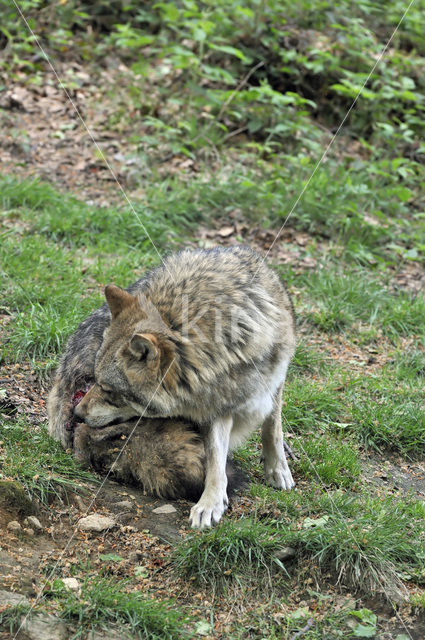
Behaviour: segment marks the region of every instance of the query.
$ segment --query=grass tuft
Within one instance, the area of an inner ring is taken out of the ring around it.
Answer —
[[[308,568],[308,573],[363,593],[378,593],[390,599],[399,596],[403,590],[400,575],[408,573],[411,579],[419,582],[423,579],[425,564],[423,519],[425,515],[425,508],[422,502],[408,498],[401,500],[395,497],[379,498],[336,491],[324,493],[316,490],[303,493],[277,491],[262,485],[253,485],[252,492],[259,500],[258,512],[262,518],[261,522],[254,520],[244,522],[245,527],[252,527],[256,534],[256,544],[273,544],[275,548],[290,546],[296,550],[295,571],[302,573]],[[191,553],[181,556],[187,574],[202,570],[207,573],[208,561],[213,545],[210,538],[204,537],[202,545],[197,544],[196,553],[197,562],[193,564]],[[226,548],[239,526],[239,522],[222,531],[222,545]]]
[[[324,576],[330,569],[337,578],[337,582],[366,593],[378,592],[390,598],[394,597],[402,590],[399,572],[407,569],[414,572],[425,568],[424,533],[421,521],[425,514],[424,506],[414,500],[410,503],[389,498],[383,500],[365,498],[355,503],[355,513],[349,518],[338,510],[315,518],[306,518],[300,527],[284,534],[286,542],[297,549],[300,559],[310,558],[313,567]]]
[[[350,428],[365,446],[379,450],[391,450],[410,457],[422,457],[425,450],[425,418],[423,398],[420,388],[398,385],[391,379],[379,376],[366,378],[357,385],[353,386],[347,395],[351,406],[351,415],[352,423]]]
[[[16,633],[21,624],[22,619],[24,616],[28,622],[36,612],[29,603],[23,603],[21,604],[13,605],[4,607],[0,606],[0,629],[7,629],[11,635]],[[25,630],[25,625],[22,629]]]
[[[45,428],[35,428],[20,418],[19,420],[5,420],[0,422],[0,438],[3,442],[0,452],[1,468],[0,477],[16,479],[21,483],[30,497],[38,499],[44,504],[48,504],[54,495],[62,500],[67,491],[80,492],[83,488],[80,483],[88,482],[97,483],[98,479],[92,474],[82,469],[75,460],[64,451],[59,443],[55,442],[49,437]]]
[[[87,633],[95,629],[107,631],[111,625],[117,625],[123,634],[132,634],[129,637],[153,640],[173,640],[191,636],[187,627],[190,619],[184,612],[176,607],[173,601],[161,601],[149,598],[144,594],[136,591],[131,592],[129,583],[125,580],[114,582],[113,578],[99,577],[86,578],[81,587],[81,594],[79,595],[64,587],[60,580],[56,580],[53,585],[53,594],[60,611],[60,617],[65,621],[78,627],[77,632],[72,636],[72,640],[85,637]]]
[[[322,371],[328,363],[323,355],[316,350],[309,346],[306,342],[303,341],[298,343],[295,354],[290,365],[290,374],[303,374],[316,373]]]
[[[265,576],[269,580],[273,567],[281,566],[275,555],[279,547],[279,541],[272,536],[274,532],[265,525],[253,519],[244,519],[237,522],[227,521],[222,522],[212,529],[199,533],[195,533],[189,536],[175,548],[171,559],[176,573],[184,578],[192,580],[195,584],[205,586],[219,592],[223,590],[228,583],[234,580],[241,582],[252,582],[261,576],[262,587],[266,586]]]

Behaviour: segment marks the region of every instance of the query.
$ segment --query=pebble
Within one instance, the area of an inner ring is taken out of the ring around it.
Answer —
[[[26,527],[26,528],[23,529],[23,531],[27,536],[32,537],[35,535],[35,531],[31,528]]]
[[[288,560],[296,556],[296,551],[294,548],[290,547],[284,547],[276,551],[275,556],[278,560],[283,561]]]
[[[177,511],[175,507],[173,505],[169,504],[165,504],[165,505],[153,509],[153,513],[160,514],[169,514],[174,513]]]
[[[78,524],[78,528],[83,531],[90,531],[101,532],[105,530],[113,527],[117,524],[115,520],[108,516],[104,516],[96,514],[92,514],[79,520]]]
[[[135,504],[128,500],[125,500],[114,503],[113,507],[122,510],[127,510],[131,511],[135,509]]]
[[[71,577],[69,578],[63,578],[62,581],[66,587],[73,591],[80,591],[80,584],[78,580],[75,578]]]
[[[29,516],[24,520],[24,524],[37,531],[42,531],[43,527],[37,517],[33,516]]]
[[[15,520],[14,521],[10,521],[7,525],[7,529],[10,531],[15,532],[19,532],[23,529],[22,528],[19,522]]]

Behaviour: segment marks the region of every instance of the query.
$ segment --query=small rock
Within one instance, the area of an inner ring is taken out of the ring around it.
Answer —
[[[43,527],[37,517],[33,516],[28,516],[24,521],[25,525],[29,526],[36,531],[42,531]]]
[[[21,531],[23,529],[22,528],[19,522],[15,520],[12,520],[14,521],[10,521],[7,525],[7,528],[8,530],[16,533]]]
[[[35,535],[35,531],[31,528],[24,528],[23,531],[27,536],[32,537]]]
[[[104,516],[96,514],[92,514],[79,520],[78,524],[78,528],[83,531],[91,531],[100,532],[113,527],[117,525],[114,519],[108,516]]]
[[[296,556],[296,551],[294,548],[290,547],[284,547],[280,549],[274,554],[278,560],[283,561],[290,559]]]
[[[174,513],[177,511],[173,505],[169,504],[165,504],[165,505],[153,509],[153,513],[160,514],[169,514]]]
[[[67,628],[64,623],[55,616],[42,614],[38,614],[24,621],[22,629],[30,640],[67,640],[70,636]]]
[[[87,508],[87,506],[79,495],[75,495],[75,502],[77,506],[80,511],[85,512]]]
[[[71,577],[69,578],[63,578],[62,581],[67,588],[73,591],[80,591],[80,584],[78,580],[75,578]]]
[[[117,519],[120,524],[123,525],[128,525],[133,519],[133,518],[132,514],[127,511],[128,512],[122,512],[117,515]]]
[[[131,511],[135,509],[135,504],[128,500],[125,500],[114,503],[113,508],[119,510],[124,510]]]
[[[29,602],[25,596],[21,594],[5,591],[7,590],[0,590],[0,601],[1,605],[9,605],[14,606],[20,604],[29,604]]]

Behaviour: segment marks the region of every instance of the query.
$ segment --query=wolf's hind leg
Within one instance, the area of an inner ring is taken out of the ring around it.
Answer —
[[[281,422],[282,396],[283,383],[278,389],[274,398],[273,409],[271,413],[264,421],[262,427],[262,434],[263,459],[266,482],[274,487],[291,490],[295,485],[291,472],[286,459]]]
[[[208,527],[218,522],[228,505],[227,488],[226,463],[229,446],[229,442],[233,421],[231,417],[216,419],[205,436],[205,454],[206,474],[204,490],[199,501],[192,508],[190,514],[191,527],[200,528]]]

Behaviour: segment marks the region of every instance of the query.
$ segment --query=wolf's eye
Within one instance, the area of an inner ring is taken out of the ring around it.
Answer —
[[[101,385],[99,385],[102,392],[106,394],[108,394],[112,393],[112,389],[106,388]]]

